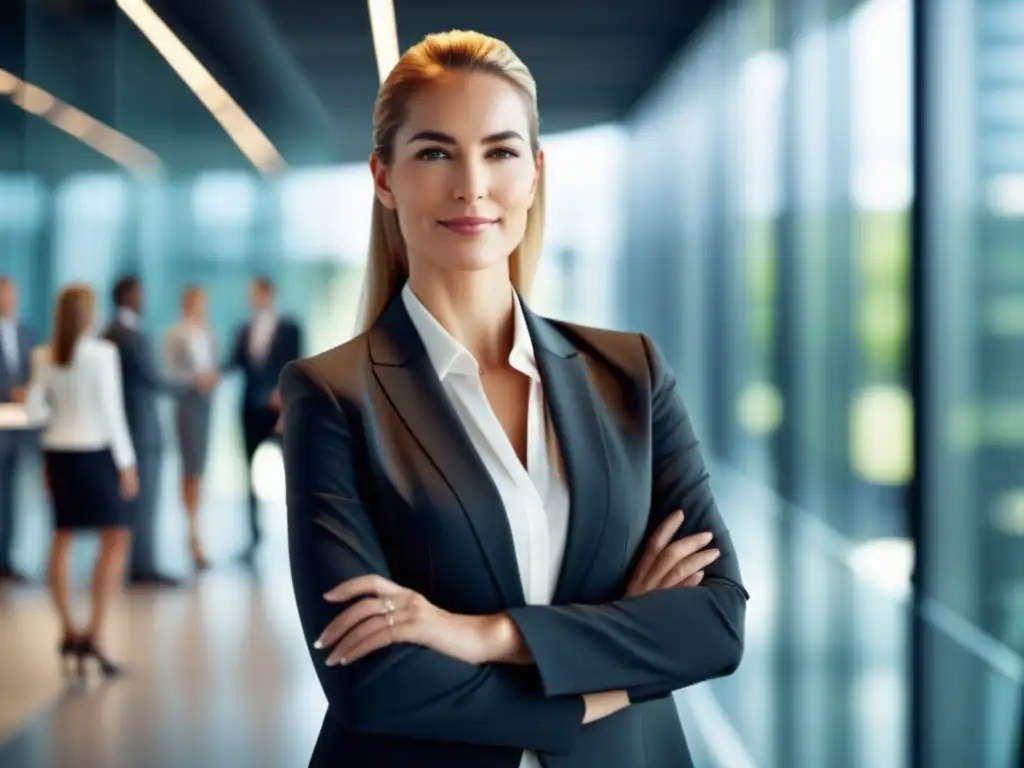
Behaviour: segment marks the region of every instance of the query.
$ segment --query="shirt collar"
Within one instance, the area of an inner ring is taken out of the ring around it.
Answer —
[[[134,330],[138,329],[139,323],[139,316],[135,311],[125,307],[119,307],[117,311],[116,315],[119,322],[128,328]]]
[[[408,314],[422,341],[432,365],[442,382],[450,374],[479,376],[479,365],[471,353],[438,322],[406,283],[401,292],[401,298]],[[514,333],[513,346],[509,356],[509,364],[538,383],[541,379],[532,342],[519,297],[513,291],[514,303]]]

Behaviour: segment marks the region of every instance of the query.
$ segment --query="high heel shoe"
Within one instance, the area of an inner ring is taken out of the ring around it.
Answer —
[[[190,551],[193,562],[194,568],[198,573],[209,569],[210,565],[196,536],[191,536],[189,544]]]
[[[120,665],[114,663],[104,656],[95,646],[92,638],[84,638],[78,643],[78,652],[80,673],[84,673],[84,665],[86,660],[90,657],[96,659],[103,677],[107,679],[112,679],[120,676],[124,674],[124,668]]]
[[[78,664],[77,669],[74,664],[78,658],[80,640],[75,636],[70,634],[66,634],[58,647],[58,652],[63,672],[66,677],[72,676],[76,669],[80,670],[82,665]]]

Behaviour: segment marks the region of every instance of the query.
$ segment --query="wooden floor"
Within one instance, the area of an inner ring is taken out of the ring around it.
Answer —
[[[36,584],[0,589],[0,767],[15,768],[230,768],[237,766],[287,768],[307,765],[326,705],[311,668],[298,623],[287,565],[283,511],[271,505],[263,510],[267,547],[254,571],[235,564],[232,556],[245,544],[245,508],[237,496],[207,502],[203,525],[216,568],[181,589],[127,589],[115,602],[108,633],[109,655],[131,668],[127,677],[107,684],[93,677],[86,686],[65,686],[57,661],[58,626],[41,577],[49,529],[43,499],[32,502],[38,513],[26,516],[17,562],[37,575]],[[179,574],[188,574],[183,522],[169,481],[160,517],[161,565]],[[83,541],[74,557],[77,605],[84,610],[94,542]],[[697,728],[687,721],[687,732],[700,767],[716,764],[704,757]]]

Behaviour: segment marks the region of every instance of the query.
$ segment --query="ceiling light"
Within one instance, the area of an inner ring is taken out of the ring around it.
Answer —
[[[18,87],[22,81],[17,77],[10,73],[4,70],[0,70],[0,95],[5,95],[12,94]]]
[[[117,5],[139,29],[219,123],[242,152],[259,171],[268,173],[280,170],[284,165],[284,160],[270,141],[212,75],[150,6],[143,0],[117,0]]]
[[[400,58],[396,20],[393,0],[368,0],[368,8],[370,19],[372,35],[380,82],[383,83]]]
[[[57,128],[79,140],[132,172],[140,173],[156,171],[160,166],[159,158],[150,150],[116,130],[61,100],[38,86],[22,80],[6,70],[0,69],[0,95],[9,95],[10,101],[27,112],[44,118]]]

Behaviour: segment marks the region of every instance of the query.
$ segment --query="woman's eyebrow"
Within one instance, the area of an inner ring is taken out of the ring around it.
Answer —
[[[439,131],[429,130],[425,130],[417,133],[410,138],[408,143],[412,143],[416,141],[431,141],[454,146],[457,142],[454,137]],[[502,142],[512,139],[525,140],[517,131],[511,130],[506,130],[486,136],[481,142],[487,144]]]

